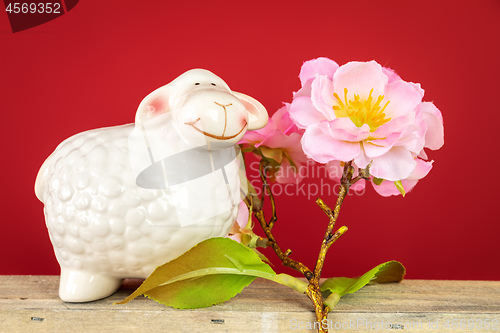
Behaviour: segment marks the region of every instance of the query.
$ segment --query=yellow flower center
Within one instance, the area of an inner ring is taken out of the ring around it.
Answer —
[[[375,102],[372,96],[373,90],[372,88],[367,99],[363,101],[360,99],[359,95],[354,94],[354,100],[348,100],[347,93],[348,95],[348,89],[344,87],[344,100],[342,101],[338,94],[334,92],[334,96],[338,103],[338,105],[334,105],[333,109],[336,117],[348,117],[358,128],[366,124],[370,127],[370,131],[373,132],[380,126],[386,123],[390,120],[384,112],[390,101],[388,101],[382,106],[380,106],[385,96],[379,95]]]

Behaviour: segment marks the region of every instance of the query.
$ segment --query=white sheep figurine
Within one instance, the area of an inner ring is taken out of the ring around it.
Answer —
[[[62,300],[69,302],[85,302],[107,297],[116,291],[124,278],[145,278],[158,266],[177,257],[198,243],[208,238],[226,236],[235,221],[243,188],[240,181],[242,164],[236,145],[246,131],[262,128],[267,123],[268,115],[263,105],[249,96],[232,91],[222,79],[207,70],[194,69],[184,73],[168,84],[150,93],[139,105],[134,124],[103,128],[82,132],[63,141],[42,165],[35,182],[35,192],[39,200],[43,202],[46,222],[57,260],[61,267],[59,295]]]

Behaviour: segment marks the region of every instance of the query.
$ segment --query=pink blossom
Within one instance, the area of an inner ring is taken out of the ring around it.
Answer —
[[[289,104],[285,104],[268,120],[268,124],[263,129],[252,131],[248,131],[244,136],[240,142],[245,150],[250,150],[264,158],[271,159],[273,162],[274,171],[271,178],[276,180],[279,183],[295,183],[300,181],[298,169],[301,163],[305,163],[306,158],[300,144],[301,137],[304,131],[298,128],[295,123],[291,120],[288,112]]]
[[[244,232],[245,232],[247,224],[248,224],[249,216],[249,210],[246,204],[242,201],[241,203],[240,201],[238,213],[236,221],[233,226],[227,237],[241,243],[241,237]]]
[[[417,182],[428,174],[432,168],[433,161],[427,162],[417,158],[416,161],[417,166],[409,177],[405,179],[401,180],[402,185],[405,193],[408,193],[417,183]],[[376,192],[383,196],[401,195],[401,191],[397,188],[394,182],[384,180],[378,185],[374,182],[372,182],[374,188]]]
[[[377,185],[377,192],[386,194],[394,192],[383,190],[392,182],[405,180],[406,187],[412,188],[421,175],[418,156],[421,160],[427,158],[423,148],[438,149],[444,144],[443,121],[440,111],[431,102],[422,102],[424,91],[419,84],[404,81],[393,71],[380,65],[374,61],[364,62],[351,62],[339,67],[334,61],[324,58],[318,58],[304,63],[300,73],[302,88],[295,94],[289,109],[290,116],[299,128],[306,129],[301,141],[303,150],[308,157],[320,163],[346,162],[351,161],[359,168],[370,166],[370,172],[374,177],[388,181],[383,185]]]
[[[227,237],[232,239],[240,243],[253,249],[259,256],[263,261],[270,262],[260,252],[256,250],[256,247],[267,247],[267,240],[255,234],[252,229],[253,229],[254,225],[250,217],[250,213],[249,209],[246,204],[242,201],[240,203],[237,218],[232,228]]]

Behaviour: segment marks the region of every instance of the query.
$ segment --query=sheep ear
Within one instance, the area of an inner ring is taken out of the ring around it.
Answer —
[[[145,97],[141,102],[136,113],[135,122],[138,123],[144,123],[149,120],[159,115],[170,111],[169,101],[171,88],[169,84],[168,84],[155,90]]]
[[[249,113],[249,117],[248,130],[255,130],[259,129],[263,127],[267,124],[268,120],[268,114],[265,108],[260,102],[253,98],[249,96],[242,93],[232,91],[233,96],[234,95],[242,102]]]

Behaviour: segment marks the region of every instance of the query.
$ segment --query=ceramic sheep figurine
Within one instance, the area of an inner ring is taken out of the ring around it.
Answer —
[[[42,165],[35,182],[35,194],[44,204],[45,219],[57,259],[61,267],[59,295],[62,300],[69,302],[85,302],[107,297],[116,291],[124,278],[145,278],[158,266],[177,257],[201,241],[213,237],[226,236],[235,221],[243,188],[240,181],[242,164],[236,144],[246,131],[262,128],[267,122],[268,116],[264,107],[256,100],[246,95],[232,91],[222,79],[207,70],[195,69],[182,74],[170,83],[150,93],[139,105],[134,124],[91,130],[74,135],[61,143]]]

